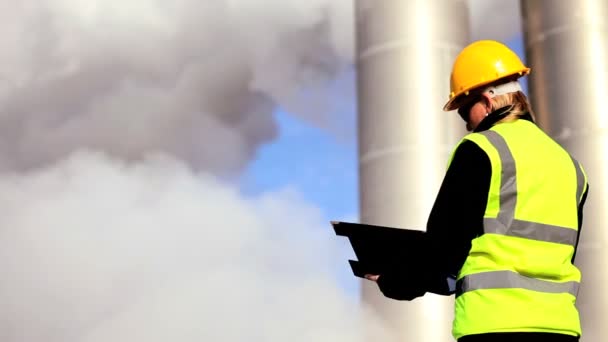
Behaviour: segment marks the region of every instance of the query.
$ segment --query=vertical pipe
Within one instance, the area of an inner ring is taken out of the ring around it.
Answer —
[[[358,94],[360,215],[362,222],[397,227],[423,230],[446,167],[451,150],[464,134],[464,126],[456,114],[441,112],[449,91],[449,78],[453,61],[468,41],[468,14],[466,0],[357,0],[356,30],[357,34],[357,88]],[[453,298],[429,295],[407,303],[384,299],[374,283],[364,282],[362,290],[363,301],[375,308],[380,315],[396,332],[399,341],[451,341],[451,323],[453,316]]]
[[[608,293],[605,288],[608,280],[608,114],[606,109],[608,90],[608,22],[608,2],[603,0],[565,1],[537,0],[521,1],[523,17],[527,60],[532,68],[529,84],[532,105],[536,112],[540,125],[553,137],[564,146],[584,165],[589,179],[590,189],[584,214],[584,223],[575,263],[581,268],[583,275],[577,303],[581,315],[583,330],[582,341],[603,341],[608,335],[608,326],[601,323],[608,314]]]

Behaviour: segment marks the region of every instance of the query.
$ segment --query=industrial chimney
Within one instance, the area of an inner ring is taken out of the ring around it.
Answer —
[[[357,60],[359,127],[360,214],[362,223],[423,230],[444,173],[451,150],[464,134],[464,126],[458,116],[442,112],[442,107],[449,93],[449,78],[453,61],[468,42],[468,12],[465,0],[357,0],[356,4]],[[453,312],[453,298],[431,295],[406,303],[385,299],[373,283],[365,282],[362,291],[363,301],[372,305],[396,333],[399,341],[450,341]]]
[[[583,227],[575,261],[583,275],[577,303],[581,316],[583,333],[581,342],[604,341],[608,335],[608,327],[601,322],[608,314],[608,293],[605,288],[608,283],[608,157],[608,25],[606,21],[608,14],[608,1],[602,0],[567,1],[535,0],[521,1],[523,16],[527,60],[532,69],[529,79],[529,90],[532,104],[541,127],[574,155],[585,167],[590,185],[589,195],[585,206]]]

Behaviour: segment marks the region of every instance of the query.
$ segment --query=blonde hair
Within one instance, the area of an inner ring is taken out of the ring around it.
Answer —
[[[491,99],[492,111],[508,106],[512,106],[508,110],[508,115],[496,123],[498,123],[515,121],[525,114],[530,114],[533,120],[536,120],[530,104],[525,94],[521,91],[517,91],[517,92],[499,95]]]

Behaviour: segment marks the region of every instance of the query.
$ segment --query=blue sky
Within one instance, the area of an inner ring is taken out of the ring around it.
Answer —
[[[281,110],[276,110],[275,115],[279,125],[279,137],[275,142],[267,145],[262,148],[256,161],[250,165],[244,187],[245,193],[255,193],[271,189],[287,187],[294,187],[310,202],[319,207],[329,219],[351,217],[357,213],[357,161],[354,124],[348,126],[353,128],[351,134],[353,138],[345,141],[326,131],[313,126],[302,120]],[[346,116],[354,120],[356,116],[354,112]]]

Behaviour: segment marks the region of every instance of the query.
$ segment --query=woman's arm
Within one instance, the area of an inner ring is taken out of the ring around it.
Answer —
[[[487,202],[491,176],[491,163],[485,152],[473,142],[465,141],[458,146],[438,193],[427,223],[427,231],[429,242],[426,255],[420,255],[420,261],[403,269],[395,270],[371,279],[376,281],[384,295],[390,298],[401,300],[410,300],[430,292],[447,295],[453,293],[448,283],[448,277],[455,277],[462,266],[470,249],[472,240],[483,232],[483,218]]]

